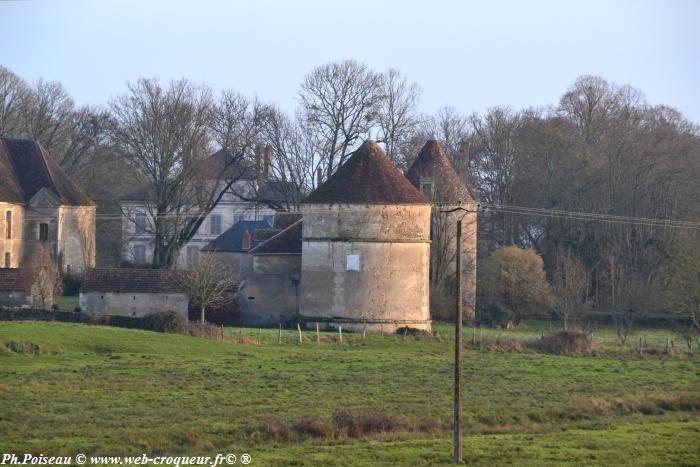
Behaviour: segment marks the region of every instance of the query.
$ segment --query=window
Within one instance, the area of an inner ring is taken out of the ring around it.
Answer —
[[[220,235],[221,233],[221,215],[216,214],[212,214],[210,218],[210,234],[216,235]]]
[[[421,182],[420,187],[421,185],[421,191],[426,198],[431,199],[433,198],[433,183],[431,182]]]
[[[6,211],[5,220],[5,238],[8,239],[12,239],[12,211]]]
[[[4,256],[4,267],[6,268],[10,268],[11,266],[11,254],[8,252],[6,252]]]
[[[48,241],[48,234],[49,230],[48,227],[48,223],[40,223],[39,226],[39,240],[42,241]]]
[[[199,247],[190,245],[191,246],[187,246],[187,263],[189,267],[193,267],[196,263],[199,257]]]
[[[146,224],[147,220],[145,214],[137,214],[135,218],[135,233],[138,234],[142,234],[146,233]]]
[[[251,247],[251,236],[248,230],[246,228],[242,235],[241,244],[241,249],[244,250],[249,250]]]
[[[144,263],[146,262],[146,258],[145,245],[134,245],[133,250],[133,252],[134,262],[139,263]]]

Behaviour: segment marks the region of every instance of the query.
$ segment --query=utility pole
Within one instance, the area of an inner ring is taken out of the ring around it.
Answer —
[[[462,221],[460,218],[457,222],[456,251],[456,305],[455,328],[455,362],[454,385],[454,424],[453,428],[454,442],[454,458],[455,464],[461,464],[463,456],[462,449],[462,384],[463,378],[462,359],[463,347],[462,342],[463,338],[462,319],[462,282],[461,249]]]
[[[453,432],[454,454],[454,460],[455,464],[461,464],[463,460],[462,439],[462,402],[463,368],[462,362],[463,358],[463,328],[462,323],[463,319],[462,300],[462,268],[461,261],[462,249],[461,244],[462,238],[462,218],[457,219],[456,250],[456,293],[455,334],[454,394]],[[467,213],[471,213],[478,212],[481,208],[480,202],[476,204],[476,210],[472,210],[462,207],[462,201],[458,200],[456,208],[439,211],[446,214],[460,211]],[[443,208],[442,203],[438,203],[438,208]]]

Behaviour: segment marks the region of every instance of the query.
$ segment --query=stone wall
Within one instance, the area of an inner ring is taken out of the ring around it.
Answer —
[[[141,317],[150,314],[165,311],[174,311],[188,318],[188,306],[189,300],[186,295],[175,293],[145,293],[81,292],[79,302],[82,312],[89,315],[112,315]]]
[[[242,324],[252,326],[270,326],[294,321],[298,319],[299,304],[298,299],[298,290],[301,267],[301,255],[295,254],[281,255],[248,255],[253,257],[253,272],[246,277],[244,288],[240,291],[239,295],[242,306]]]
[[[62,259],[63,271],[71,273],[82,273],[87,269],[95,266],[95,216],[96,208],[92,206],[60,206],[59,211],[59,219],[57,237],[58,249]]]
[[[300,314],[311,327],[316,320],[326,327],[342,326],[344,329],[378,331],[390,332],[402,326],[430,330],[429,294],[430,230],[431,207],[427,205],[303,205],[302,210],[304,216]]]
[[[451,213],[440,212],[457,206],[445,206],[433,209],[431,225],[431,275],[430,279],[431,293],[431,308],[434,319],[454,320],[455,312],[455,296],[456,286],[455,282],[456,268],[456,226],[458,218],[462,220],[461,258],[462,268],[462,296],[463,316],[465,320],[472,321],[475,317],[476,283],[477,220],[476,206],[472,205],[461,206],[471,212],[458,211]]]
[[[5,254],[10,252],[10,268],[19,268],[24,253],[23,240],[24,208],[20,205],[0,202],[0,267],[5,267]],[[6,214],[9,210],[12,214],[12,230],[10,239],[6,239]]]

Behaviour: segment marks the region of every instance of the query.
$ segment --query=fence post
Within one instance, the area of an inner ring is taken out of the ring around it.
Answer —
[[[299,342],[300,344],[303,343],[303,338],[302,333],[299,322],[297,322],[297,327],[299,335]]]
[[[278,325],[278,343],[281,344],[282,342],[282,336],[281,321]]]
[[[365,321],[363,329],[362,339],[365,340],[366,336],[367,327],[367,323]]]
[[[339,341],[341,345],[343,343],[342,330],[342,326],[340,326],[338,327],[339,335]]]
[[[316,322],[316,342],[319,343],[320,343],[320,329],[319,322]]]
[[[261,330],[259,327],[257,341],[258,345],[260,345],[261,341]]]

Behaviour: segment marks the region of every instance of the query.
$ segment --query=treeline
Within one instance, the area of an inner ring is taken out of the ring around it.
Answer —
[[[492,208],[479,216],[479,259],[484,261],[491,252],[508,245],[534,249],[541,255],[548,280],[555,285],[567,261],[575,265],[577,277],[584,277],[576,300],[587,307],[614,310],[700,310],[700,233],[695,226],[663,225],[645,219],[699,220],[700,216],[700,130],[670,107],[649,105],[638,90],[590,76],[579,77],[555,104],[547,108],[516,110],[498,106],[480,114],[466,114],[448,105],[431,114],[420,113],[421,87],[396,70],[378,72],[350,59],[316,67],[304,78],[298,89],[298,108],[290,115],[275,105],[228,91],[215,95],[209,87],[182,80],[163,83],[150,79],[128,84],[124,93],[113,98],[106,107],[77,107],[61,84],[42,81],[30,84],[0,66],[0,134],[37,139],[104,206],[135,186],[143,189],[154,200],[153,225],[149,226],[157,240],[153,262],[169,265],[218,201],[221,191],[204,182],[213,178],[233,191],[240,176],[239,163],[254,164],[255,145],[264,144],[273,149],[272,177],[287,190],[284,202],[262,199],[262,192],[244,195],[281,209],[296,209],[302,197],[335,171],[367,136],[383,144],[389,157],[401,170],[408,167],[427,137],[433,133],[443,142],[453,163],[476,197]],[[120,241],[106,242],[107,232],[102,233],[100,254],[119,258]],[[227,154],[220,166],[203,162],[219,148]],[[625,224],[604,219],[608,215],[629,217]],[[578,212],[599,214],[597,219],[579,219]],[[185,207],[202,215],[180,217]],[[544,213],[514,207],[555,210]]]

